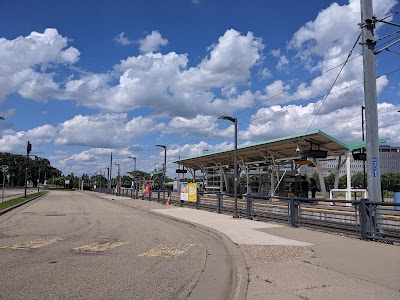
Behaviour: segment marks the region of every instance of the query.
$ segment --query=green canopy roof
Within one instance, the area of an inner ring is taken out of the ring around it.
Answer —
[[[238,147],[238,155],[239,159],[245,162],[263,161],[268,155],[273,155],[275,159],[280,159],[289,158],[301,155],[304,150],[315,149],[326,150],[330,156],[337,156],[345,154],[348,150],[348,146],[327,134],[319,130],[303,133],[284,137],[244,146]],[[223,165],[232,164],[233,162],[233,149],[229,149],[223,151],[208,153],[175,161],[177,163],[193,169],[198,169],[201,167],[214,166],[219,163]],[[299,148],[300,152],[296,151]]]

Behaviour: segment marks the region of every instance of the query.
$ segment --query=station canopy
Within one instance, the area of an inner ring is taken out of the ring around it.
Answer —
[[[305,133],[279,138],[244,146],[238,147],[238,162],[242,161],[245,163],[265,161],[267,157],[273,156],[275,160],[290,160],[302,158],[304,151],[312,150],[318,150],[327,151],[327,156],[337,156],[344,155],[348,150],[347,145],[319,130],[316,130]],[[214,166],[218,164],[225,165],[233,164],[234,148],[228,150],[220,151],[187,158],[174,161],[176,163],[192,169],[199,169]]]

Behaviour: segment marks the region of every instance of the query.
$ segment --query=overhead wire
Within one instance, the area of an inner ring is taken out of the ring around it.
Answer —
[[[376,19],[377,22],[379,22],[391,17],[393,17],[398,14],[400,13],[400,10],[399,10],[397,11],[396,11],[390,15],[386,16],[381,19]]]
[[[314,76],[291,87],[254,105],[253,105],[232,115],[236,116],[244,112],[257,107],[264,103],[285,93],[305,83],[321,76],[341,66],[342,66],[332,85],[321,104],[317,112],[308,128],[307,132],[309,131],[315,121],[315,120],[327,99],[330,94],[338,92],[344,89],[337,91],[331,92],[345,66],[348,62],[353,60],[363,55],[361,54],[350,59],[353,51],[357,44],[357,43],[361,36],[361,32],[357,39],[347,57],[345,62],[338,65],[330,69],[325,71],[318,75]],[[201,128],[182,137],[178,139],[171,141],[167,144],[168,146],[179,141],[197,133],[203,131],[216,125],[219,122],[215,122],[205,128]],[[388,37],[400,32],[400,30],[393,33],[386,35],[378,40],[382,40]],[[386,50],[394,53],[399,54],[398,52],[387,49]],[[313,101],[313,99],[300,103],[300,104]],[[353,85],[349,87],[343,89],[352,87],[361,83],[361,82]],[[391,42],[391,40],[384,42],[384,44]],[[388,16],[380,20],[383,20],[391,16]],[[387,73],[388,74],[398,71],[398,70]],[[394,12],[393,16],[394,15],[400,12]],[[318,99],[322,96],[314,98],[315,99]],[[244,125],[250,123],[250,122],[242,124]],[[205,136],[207,137],[211,134],[207,134]]]
[[[330,89],[328,94],[324,99],[321,104],[318,110],[309,126],[307,130],[308,133],[310,129],[322,108],[328,97],[330,93],[337,81],[343,70],[354,50],[360,38],[362,33],[360,33],[353,46],[349,53],[345,62],[342,66],[333,83]]]
[[[348,62],[358,58],[362,56],[362,54],[361,54],[349,59],[345,62],[337,65],[327,70],[326,70],[318,75],[312,77],[286,89],[279,93],[259,102],[258,103],[247,108],[237,112],[232,116],[236,116],[251,109],[253,109],[268,101],[273,99],[283,94],[288,92],[293,89],[303,84],[321,76],[339,67]],[[193,131],[180,138],[171,141],[166,145],[170,145],[179,141],[185,139],[190,136],[205,130],[214,126],[219,123],[218,121],[213,123],[206,127]]]
[[[386,35],[376,40],[376,42],[378,42],[387,38],[393,35],[398,34],[400,33],[400,30],[398,30],[394,32]],[[397,38],[397,37],[393,39],[389,41],[389,42]],[[387,41],[386,43],[388,43]]]
[[[394,51],[395,50],[390,50],[390,48],[385,49],[386,51],[391,52],[397,54],[399,54],[400,56],[400,52]]]
[[[289,110],[289,108],[287,108],[274,112],[273,112],[254,118],[253,119],[247,122],[240,122],[239,125],[247,125],[251,123],[252,121],[264,118],[279,113]],[[352,85],[336,90],[330,92],[329,94],[332,94],[344,91],[344,90],[352,88],[361,84],[365,82],[363,80]],[[377,75],[377,80],[383,76],[391,75],[400,71],[400,67],[391,71],[381,74]],[[311,99],[306,100],[297,104],[299,105],[311,102],[315,100],[319,99],[328,95],[328,93],[326,93],[326,94],[315,97]],[[158,151],[157,149],[151,149],[153,150],[148,149],[150,150],[145,150],[146,153],[152,153]],[[210,137],[211,133],[203,135],[206,137]],[[196,140],[194,139],[190,139],[186,142],[191,143],[189,142]],[[336,125],[337,124],[334,124],[329,127],[332,127]],[[320,129],[327,128],[330,126],[326,127]]]

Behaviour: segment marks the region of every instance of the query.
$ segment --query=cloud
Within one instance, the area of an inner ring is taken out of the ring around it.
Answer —
[[[210,52],[209,57],[204,59],[199,66],[191,68],[182,73],[182,78],[178,85],[181,87],[198,88],[205,89],[213,87],[221,87],[228,85],[236,84],[245,82],[250,76],[250,70],[261,58],[261,52],[264,47],[261,38],[254,37],[253,33],[249,32],[245,35],[241,35],[238,31],[231,29],[226,31],[224,35],[220,37],[217,44],[213,45],[209,48]]]
[[[215,131],[216,127],[216,118],[214,117],[201,115],[197,115],[197,116],[191,119],[182,117],[175,117],[170,120],[161,131],[165,134],[168,133],[176,133],[185,134],[185,136],[190,136],[192,133],[196,133],[196,136],[206,136],[210,135]]]
[[[73,145],[93,147],[104,148],[120,148],[129,146],[133,138],[142,136],[151,132],[157,128],[155,123],[150,118],[138,117],[128,120],[127,114],[122,113],[120,114],[102,114],[90,116],[77,115],[72,119],[65,122],[59,125],[59,131],[54,143],[57,145]]]
[[[260,91],[256,92],[257,99],[264,101],[261,105],[271,105],[291,103],[297,103],[302,104],[317,101],[316,105],[318,109],[322,104],[321,100],[328,93],[338,74],[342,64],[346,59],[360,32],[359,25],[360,12],[359,1],[351,0],[348,5],[341,5],[334,3],[319,13],[315,20],[308,22],[295,33],[288,43],[287,55],[292,55],[294,52],[295,57],[290,59],[292,68],[302,68],[321,75],[316,77],[313,73],[311,81],[304,78],[298,79],[304,81],[298,85],[293,81],[289,84],[279,79],[265,87],[264,93]],[[363,80],[361,47],[357,45],[353,52],[352,60],[348,62],[342,71],[330,95],[326,98],[319,114],[327,114],[349,106],[360,105],[363,98],[363,90],[360,84]],[[383,16],[387,14],[396,2],[392,0],[383,0],[375,8],[376,15]],[[279,58],[277,69],[281,70],[289,65],[289,58],[278,49],[270,51],[272,55]],[[378,94],[390,83],[385,76],[377,80]],[[300,59],[300,64],[295,62],[295,58]]]
[[[57,133],[56,128],[51,125],[46,124],[26,131],[21,131],[17,132],[13,130],[7,130],[3,131],[3,136],[0,140],[0,152],[8,152],[22,154],[26,154],[26,142],[30,140],[33,148],[32,153],[40,153],[44,146],[52,141],[55,137]]]
[[[130,40],[124,36],[124,32],[121,32],[121,33],[114,37],[114,42],[115,40],[116,44],[124,46],[129,45],[133,43],[134,42]]]
[[[172,117],[177,116],[191,118],[198,114],[209,115],[230,112],[249,104],[251,105],[254,98],[247,91],[237,95],[233,88],[238,84],[244,84],[250,77],[250,70],[260,59],[263,46],[261,39],[254,37],[251,32],[244,36],[232,29],[226,32],[219,40],[217,44],[210,47],[210,56],[202,60],[200,64],[194,67],[187,68],[189,60],[187,55],[173,52],[166,54],[148,52],[142,55],[129,57],[114,66],[113,75],[119,76],[117,84],[111,74],[87,74],[79,78],[72,79],[65,84],[65,94],[57,97],[61,99],[75,99],[80,103],[91,108],[99,108],[105,111],[117,113],[131,111],[138,108],[146,107],[151,109],[156,113],[162,113]],[[218,98],[215,94],[218,90],[228,98]]]
[[[162,38],[161,34],[157,31],[152,31],[152,33],[148,35],[143,39],[140,39],[138,42],[140,46],[139,49],[142,53],[159,51],[158,50],[159,48],[168,44],[168,40],[163,38]]]
[[[9,118],[13,117],[15,115],[16,111],[16,109],[14,108],[9,108],[11,109],[6,110],[8,111],[0,112],[0,116],[5,118],[7,120]]]
[[[218,144],[213,145],[203,141],[198,142],[200,143],[194,144],[187,143],[183,145],[173,145],[167,149],[167,156],[169,159],[169,161],[174,161],[179,159],[179,157],[183,158],[184,157],[191,157],[195,156],[202,155],[204,150],[209,150],[206,152],[207,154],[211,153],[225,150],[233,148],[233,143],[222,142]]]
[[[276,68],[279,70],[281,70],[289,64],[289,60],[287,59],[285,55],[281,55]]]
[[[70,64],[76,62],[79,57],[79,51],[67,46],[67,39],[59,35],[55,29],[46,29],[43,34],[34,33],[25,38],[17,38],[22,45],[14,49],[23,59],[15,67],[11,64],[6,66],[2,65],[4,76],[0,78],[0,89],[3,83],[5,88],[0,90],[0,94],[6,95],[15,92],[26,98],[44,102],[49,98],[63,100],[73,100],[87,107],[113,113],[127,112],[141,108],[148,108],[157,114],[162,114],[173,117],[177,116],[192,118],[198,114],[206,115],[225,114],[253,104],[254,98],[250,91],[238,93],[237,85],[245,85],[250,78],[250,70],[260,61],[264,46],[261,39],[256,37],[250,32],[244,35],[233,29],[227,30],[219,39],[217,43],[209,47],[209,56],[205,57],[197,66],[187,68],[189,62],[188,55],[172,52],[165,54],[149,52],[124,59],[109,72],[103,73],[93,73],[87,72],[65,78],[62,82],[55,82],[57,72],[37,72],[35,67],[39,64],[45,68],[49,66],[55,69],[58,64]],[[167,42],[158,31],[154,31],[140,42],[147,52]],[[34,51],[28,47],[31,39],[38,39],[44,46],[38,47],[36,42]],[[40,51],[47,48],[48,55],[43,57],[34,53]],[[12,72],[11,76],[5,76],[5,71]],[[16,43],[2,39],[3,43]],[[47,44],[53,44],[50,52]],[[2,49],[0,44],[0,59]]]
[[[328,114],[318,115],[312,126],[310,127],[318,108],[318,103],[311,103],[305,106],[289,105],[284,107],[279,105],[259,109],[252,118],[250,123],[246,129],[240,131],[239,136],[248,141],[257,142],[306,132],[309,130],[319,129],[333,136],[341,141],[348,142],[353,142],[361,139],[361,119],[360,106],[350,106],[342,108]],[[393,143],[399,143],[400,139],[395,131],[400,129],[400,125],[397,111],[400,106],[387,103],[378,104],[379,122],[379,135],[382,137],[391,137]]]
[[[275,50],[271,50],[270,52],[273,57],[279,58],[281,55],[280,49],[273,49]]]
[[[33,32],[29,35],[25,37],[20,36],[13,40],[8,40],[4,38],[0,38],[0,59],[2,62],[0,65],[0,100],[10,93],[18,92],[22,97],[40,100],[53,96],[58,90],[58,84],[54,82],[54,73],[45,71],[58,65],[69,64],[74,64],[79,60],[80,52],[73,47],[68,47],[68,39],[60,35],[56,29],[48,28],[43,33]],[[36,67],[40,67],[42,71],[38,72]]]
[[[268,79],[273,77],[272,73],[271,72],[268,68],[264,68],[258,71],[260,72],[258,73],[260,77],[261,76],[264,79]]]

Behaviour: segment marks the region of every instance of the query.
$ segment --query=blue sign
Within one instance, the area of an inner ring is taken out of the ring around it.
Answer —
[[[374,177],[377,177],[377,158],[374,158],[373,161],[373,167]]]

